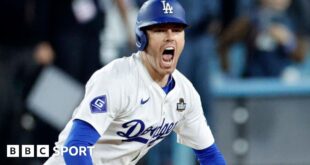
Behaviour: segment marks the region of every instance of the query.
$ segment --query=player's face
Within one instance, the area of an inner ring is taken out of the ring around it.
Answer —
[[[148,45],[145,51],[146,53],[146,65],[150,65],[151,69],[160,76],[164,76],[170,74],[175,70],[178,60],[183,49],[185,43],[184,26],[179,24],[162,24],[153,26],[147,28]]]

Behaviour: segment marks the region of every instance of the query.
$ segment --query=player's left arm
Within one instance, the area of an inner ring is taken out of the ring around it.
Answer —
[[[201,104],[200,97],[196,90],[193,88],[191,95],[188,99],[190,103],[188,109],[185,110],[184,118],[177,125],[174,130],[177,134],[178,143],[185,145],[194,149],[194,151],[201,165],[226,165],[224,158],[217,146],[216,146],[214,138],[209,126],[208,125],[205,116],[204,116]]]

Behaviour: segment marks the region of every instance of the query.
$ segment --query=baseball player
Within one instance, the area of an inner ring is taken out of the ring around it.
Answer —
[[[204,116],[199,95],[191,84],[176,68],[177,63],[183,49],[185,42],[184,30],[188,25],[185,19],[185,12],[177,0],[147,0],[140,9],[137,17],[135,33],[137,38],[136,43],[139,51],[130,56],[115,60],[101,69],[95,72],[86,85],[85,97],[75,111],[72,118],[61,133],[56,144],[59,148],[65,147],[78,149],[84,147],[83,154],[74,154],[67,152],[52,155],[45,164],[49,165],[72,164],[77,165],[81,164],[86,165],[90,164],[103,165],[134,165],[147,153],[149,149],[157,144],[173,131],[177,134],[178,143],[192,147],[201,165],[208,164],[225,165],[224,159],[214,142],[213,136]]]

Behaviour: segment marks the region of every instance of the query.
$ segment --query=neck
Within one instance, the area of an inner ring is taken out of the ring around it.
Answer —
[[[141,53],[142,61],[143,64],[146,68],[151,77],[160,87],[164,87],[167,83],[170,74],[162,74],[157,71],[151,64],[148,58],[147,59],[148,54],[146,52],[142,51]]]

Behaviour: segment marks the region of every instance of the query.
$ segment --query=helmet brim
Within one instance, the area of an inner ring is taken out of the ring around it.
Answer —
[[[183,25],[185,28],[188,27],[188,24],[181,19],[180,19],[176,17],[159,17],[151,21],[142,23],[139,25],[138,26],[140,29],[155,25],[164,24],[176,24]],[[137,24],[139,24],[138,22]]]

